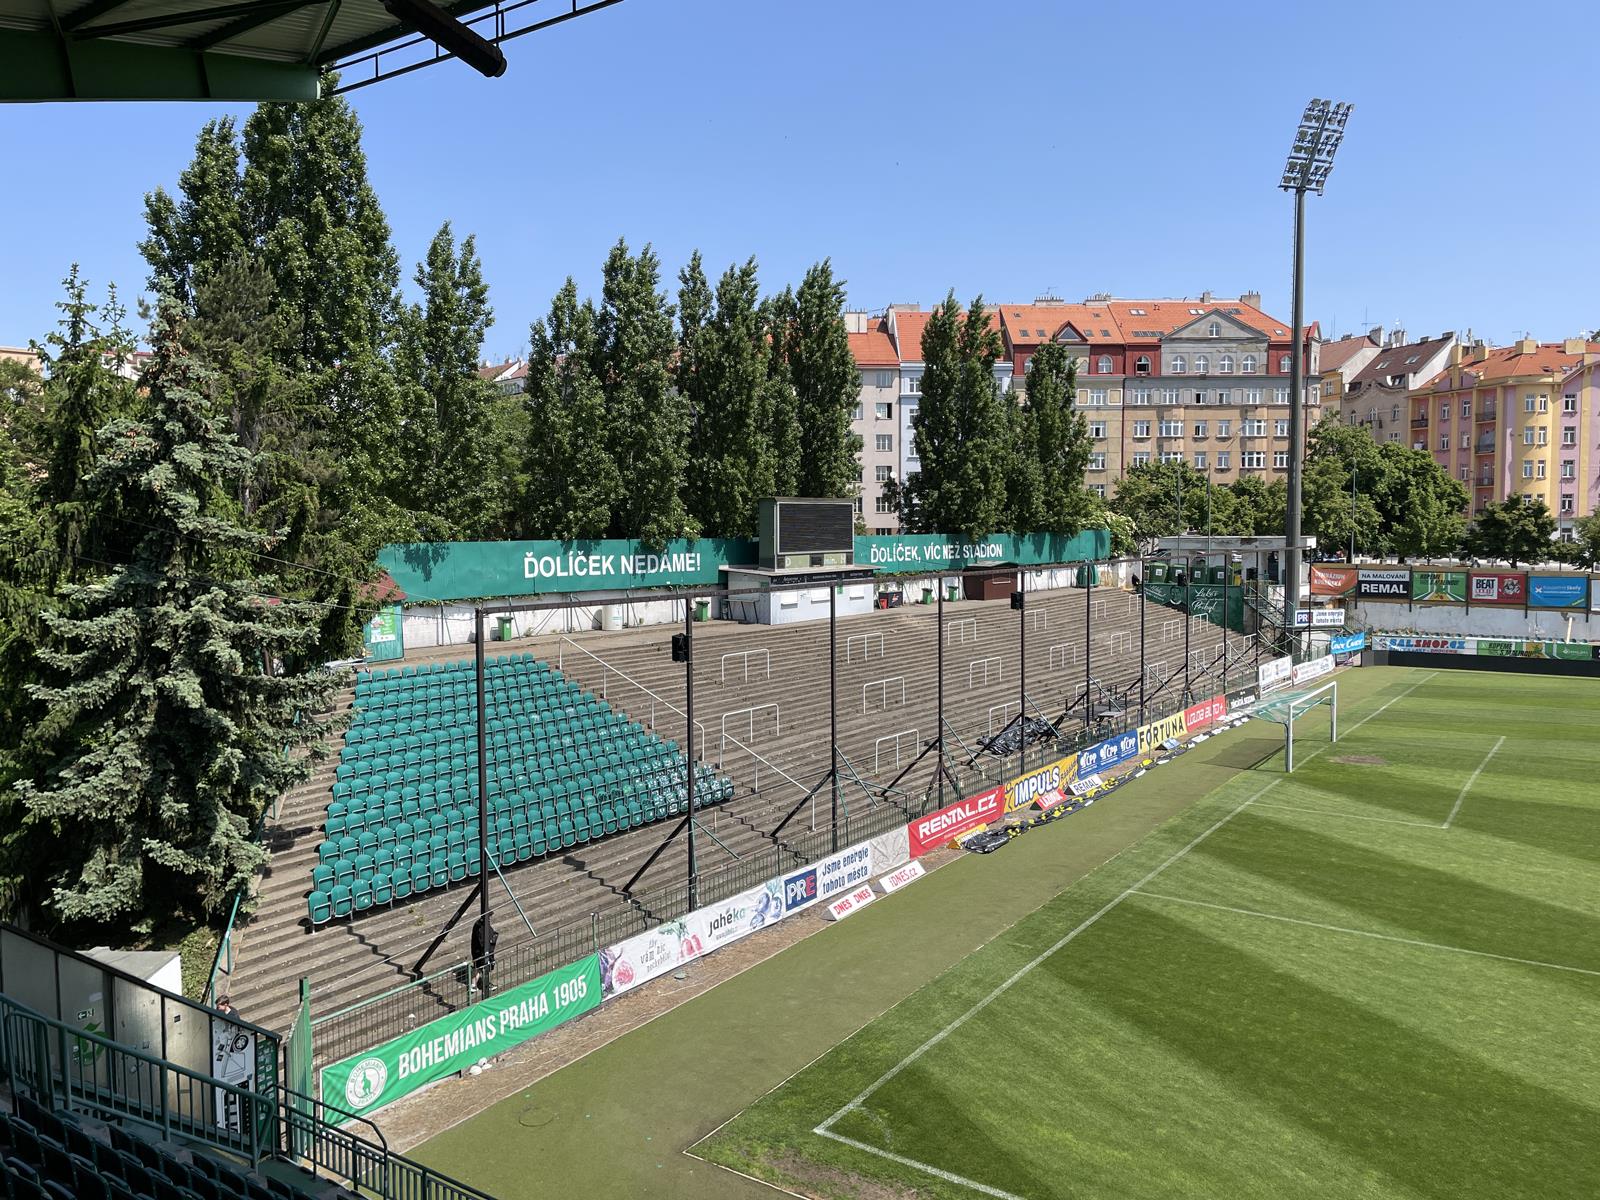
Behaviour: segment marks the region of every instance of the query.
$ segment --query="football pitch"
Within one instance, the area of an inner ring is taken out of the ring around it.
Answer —
[[[512,1200],[570,1192],[590,1197],[750,1198],[775,1194],[751,1177],[801,1196],[864,1200],[946,1197],[1594,1197],[1600,1189],[1600,685],[1588,680],[1375,668],[1340,677],[1340,742],[1328,746],[1326,707],[1297,725],[1295,774],[1285,777],[1273,727],[1260,722],[1223,734],[1089,809],[985,857],[967,856],[480,1112],[416,1150],[422,1160]]]
[[[1341,741],[1328,746],[1326,709],[1297,725],[1297,772],[1283,776],[1280,754],[1242,772],[795,1075],[697,1146],[693,1153],[807,1195],[976,1197],[1591,1197],[1600,1193],[1600,790],[1600,690],[1593,682],[1497,674],[1394,672],[1390,686],[1341,711]]]

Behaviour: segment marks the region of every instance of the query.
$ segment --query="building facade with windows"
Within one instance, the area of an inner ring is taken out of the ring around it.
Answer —
[[[1515,493],[1544,500],[1556,517],[1561,536],[1570,536],[1573,522],[1600,509],[1600,342],[1580,339],[1541,343],[1529,338],[1505,347],[1454,345],[1446,368],[1411,391],[1407,403],[1412,445],[1429,449],[1437,462],[1470,489],[1472,514]]]
[[[1341,399],[1349,384],[1377,355],[1383,348],[1383,329],[1378,327],[1363,335],[1346,334],[1338,339],[1322,342],[1319,353],[1322,405],[1324,412],[1338,412]]]
[[[1420,428],[1415,424],[1409,400],[1412,389],[1424,381],[1432,379],[1448,366],[1458,341],[1454,331],[1413,342],[1406,341],[1404,330],[1396,330],[1385,337],[1379,352],[1351,377],[1338,401],[1339,418],[1347,424],[1365,424],[1375,441],[1416,445]]]
[[[857,514],[867,529],[874,534],[895,533],[899,528],[898,516],[888,502],[885,485],[889,480],[902,478],[902,439],[898,422],[901,384],[900,361],[885,318],[852,311],[845,314],[848,340],[861,378],[860,396],[852,414],[851,430],[860,440],[860,489],[856,498]]]
[[[1293,343],[1286,324],[1261,311],[1259,294],[1248,292],[1235,301],[1204,294],[1198,299],[1135,300],[1096,296],[1076,305],[1045,298],[1032,304],[998,306],[1012,371],[1025,382],[1030,358],[1046,340],[1068,345],[1077,364],[1077,405],[1089,423],[1093,446],[1085,482],[1102,495],[1112,495],[1123,472],[1141,463],[1186,461],[1225,485],[1250,472],[1272,478],[1287,471],[1291,352]],[[1318,344],[1313,326],[1305,332],[1307,429],[1314,423],[1319,406]]]

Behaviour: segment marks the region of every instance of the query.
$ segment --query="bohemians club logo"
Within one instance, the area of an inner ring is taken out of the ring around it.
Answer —
[[[356,1111],[369,1106],[379,1098],[387,1083],[388,1069],[384,1061],[376,1057],[368,1057],[356,1063],[345,1085],[345,1096],[350,1106]]]

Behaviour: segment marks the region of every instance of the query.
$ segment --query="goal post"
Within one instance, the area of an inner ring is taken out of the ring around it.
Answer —
[[[1292,772],[1294,764],[1294,726],[1297,719],[1320,705],[1327,705],[1329,712],[1329,744],[1338,741],[1338,727],[1337,680],[1316,687],[1284,693],[1258,704],[1252,712],[1252,717],[1283,725],[1285,744],[1285,773]]]

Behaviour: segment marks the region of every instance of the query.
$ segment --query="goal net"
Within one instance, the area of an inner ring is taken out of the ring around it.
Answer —
[[[1252,712],[1252,717],[1280,725],[1284,728],[1285,750],[1285,773],[1292,772],[1294,764],[1294,745],[1295,721],[1321,704],[1328,707],[1330,744],[1337,741],[1337,680],[1316,687],[1283,693],[1259,703]]]

